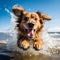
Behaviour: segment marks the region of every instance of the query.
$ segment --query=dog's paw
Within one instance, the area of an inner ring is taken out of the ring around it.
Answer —
[[[21,47],[23,50],[27,50],[29,48],[29,44],[28,41],[24,40],[21,42]]]
[[[35,49],[36,50],[41,50],[43,46],[43,41],[41,40],[35,40],[33,44],[33,46]]]

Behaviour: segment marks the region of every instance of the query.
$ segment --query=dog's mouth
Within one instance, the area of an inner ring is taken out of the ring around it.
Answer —
[[[34,33],[35,29],[26,29],[27,34],[28,38],[33,38],[34,37]]]

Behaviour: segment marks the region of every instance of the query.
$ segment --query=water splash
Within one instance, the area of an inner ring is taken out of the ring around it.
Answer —
[[[10,39],[9,40],[7,43],[7,49],[10,50],[13,48],[13,50],[14,48],[15,50],[14,45],[16,45],[17,39],[16,33],[17,33],[15,29],[16,23],[15,22],[17,18],[13,13],[8,10],[10,9],[5,8],[5,12],[6,10],[7,14],[8,12],[11,17],[10,22],[11,22],[11,26],[8,30],[8,34],[11,34],[9,35],[13,37]]]
[[[12,30],[15,26],[17,24],[15,22],[16,16],[6,8],[5,7],[5,12],[6,10],[7,14],[8,12],[11,17],[10,22],[11,22],[11,26],[12,24],[13,26]]]

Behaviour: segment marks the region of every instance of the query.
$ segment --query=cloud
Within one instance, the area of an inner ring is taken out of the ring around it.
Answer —
[[[60,32],[60,27],[58,26],[51,28],[48,29],[48,32]]]

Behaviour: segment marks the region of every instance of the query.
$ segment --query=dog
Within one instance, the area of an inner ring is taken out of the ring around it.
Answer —
[[[44,44],[43,40],[41,36],[41,34],[42,34],[45,22],[46,19],[47,21],[51,20],[51,17],[46,14],[42,14],[41,12],[28,12],[22,7],[13,7],[13,9],[12,9],[14,13],[14,14],[17,18],[16,21],[17,25],[16,23],[17,37],[17,46],[22,49],[25,50],[29,48],[31,44],[35,50],[38,50],[42,49],[42,48]]]

